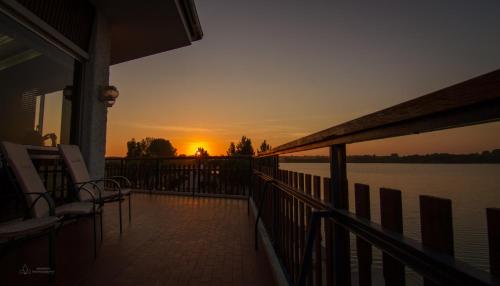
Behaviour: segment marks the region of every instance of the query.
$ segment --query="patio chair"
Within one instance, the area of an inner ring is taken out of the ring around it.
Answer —
[[[126,177],[120,176],[115,176],[96,179],[91,179],[89,173],[78,146],[74,145],[59,145],[60,153],[64,160],[72,180],[76,188],[89,187],[93,187],[89,190],[93,193],[94,197],[98,198],[97,202],[102,205],[107,203],[118,202],[119,208],[119,221],[120,235],[122,232],[122,202],[126,196],[128,198],[129,214],[129,224],[131,221],[131,183]],[[109,183],[112,185],[112,189],[107,189],[100,185],[100,183]],[[123,188],[119,181],[126,183],[126,188]],[[82,194],[81,200],[85,200],[85,194]]]
[[[24,218],[5,222],[0,224],[0,244],[4,245],[4,247],[15,241],[19,241],[23,239],[27,239],[39,235],[48,235],[48,256],[49,268],[52,272],[49,273],[51,279],[55,273],[55,231],[60,219],[55,216],[55,207],[54,203],[49,195],[45,193],[33,194],[35,193],[29,195],[37,196],[34,202],[31,206],[28,207],[28,212],[32,208],[37,201],[42,198],[47,202],[48,210],[48,216],[42,217],[27,218],[26,215]]]
[[[12,172],[16,184],[24,194],[27,203],[29,207],[28,210],[34,218],[39,218],[44,217],[51,214],[51,209],[40,201],[40,197],[46,197],[47,191],[29,155],[25,146],[8,142],[2,142],[1,145],[3,153]],[[97,257],[97,243],[96,216],[100,215],[101,239],[102,237],[102,218],[100,206],[96,202],[94,195],[86,188],[78,188],[79,196],[83,192],[87,193],[91,199],[85,202],[76,202],[68,203],[55,207],[52,214],[65,220],[89,216],[93,216],[93,229],[94,251],[94,257]]]

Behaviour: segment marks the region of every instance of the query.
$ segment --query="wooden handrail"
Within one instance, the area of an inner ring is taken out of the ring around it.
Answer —
[[[388,108],[309,135],[274,148],[268,152],[260,153],[257,157],[264,157],[325,147],[337,144],[345,144],[413,134],[433,131],[478,124],[500,120],[500,69],[477,77]]]

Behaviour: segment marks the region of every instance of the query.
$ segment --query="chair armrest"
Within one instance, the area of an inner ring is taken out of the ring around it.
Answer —
[[[100,193],[102,190],[102,188],[98,185],[95,183],[100,182],[111,182],[113,185],[114,189],[118,191],[120,197],[122,196],[121,187],[119,183],[116,180],[108,178],[103,178],[99,179],[92,180],[85,182],[81,182],[77,183],[77,185],[81,185],[85,186],[85,185],[89,184],[95,187],[96,189],[97,187]]]
[[[87,181],[89,182],[77,183],[75,185],[77,192],[81,191],[82,189],[88,193],[92,195],[91,196],[95,203],[95,194],[94,194],[89,190],[85,187],[89,185],[98,190],[99,200],[100,202],[102,199],[101,192],[102,190],[100,186],[92,181]]]
[[[131,189],[132,185],[130,181],[127,177],[123,176],[112,176],[110,177],[105,177],[104,179],[122,180],[123,181],[126,183],[126,187]]]
[[[55,216],[55,204],[54,202],[48,193],[44,192],[26,192],[25,195],[38,195],[28,208],[26,213],[25,218],[27,218],[27,214],[31,211],[40,198],[44,198],[46,201],[48,205],[49,209],[49,215],[51,216]]]
[[[93,210],[95,214],[95,207],[97,203],[96,200],[95,196],[91,191],[86,188],[82,186],[82,187],[79,188],[78,191],[82,191],[82,190],[88,193],[92,199],[93,205]],[[99,191],[99,198],[101,198],[101,195]]]

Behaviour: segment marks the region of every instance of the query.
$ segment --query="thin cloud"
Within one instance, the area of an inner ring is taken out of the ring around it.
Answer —
[[[126,125],[132,127],[144,129],[148,129],[163,130],[167,131],[186,132],[217,132],[224,131],[221,129],[202,128],[198,127],[181,126],[169,125],[157,125],[149,124],[125,123],[121,123],[121,125]]]

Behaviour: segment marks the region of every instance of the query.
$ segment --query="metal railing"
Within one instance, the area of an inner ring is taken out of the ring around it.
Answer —
[[[387,285],[404,285],[406,265],[421,275],[425,285],[500,285],[500,209],[487,209],[488,236],[489,240],[490,272],[475,269],[456,260],[454,254],[451,201],[447,199],[424,196],[420,196],[421,244],[403,236],[401,191],[391,189],[380,189],[381,225],[373,223],[370,214],[369,185],[355,184],[355,214],[348,211],[348,188],[346,162],[346,144],[459,127],[500,120],[500,70],[498,70],[415,99],[284,144],[257,156],[254,163],[254,188],[252,198],[258,207],[257,220],[261,219],[273,242],[275,251],[288,275],[290,284],[301,285],[351,285],[351,270],[350,233],[356,235],[359,285],[372,285],[372,245],[382,251],[383,282]],[[330,177],[323,180],[319,177],[279,169],[279,154],[316,149],[330,147]],[[324,200],[318,195],[322,183],[324,191]]]
[[[236,155],[229,157],[182,157],[160,158],[106,158],[106,175],[111,176],[118,175],[127,177],[131,181],[133,188],[138,189],[180,194],[205,195],[242,196],[248,197],[249,192],[249,186],[252,169],[252,158],[248,156],[237,157]]]

